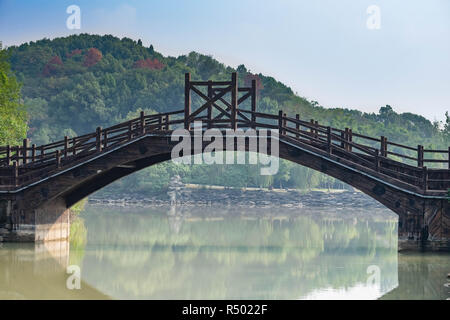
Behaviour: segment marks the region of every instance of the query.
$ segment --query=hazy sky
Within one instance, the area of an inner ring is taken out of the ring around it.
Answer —
[[[112,0],[106,1],[59,1],[0,0],[0,38],[4,45],[20,44],[28,41],[80,33],[112,34],[142,40],[145,45],[153,44],[156,50],[166,55],[176,56],[194,51],[211,55],[225,64],[235,67],[242,63],[253,72],[272,76],[290,86],[301,96],[317,101],[327,107],[347,107],[375,113],[381,105],[390,104],[396,111],[418,113],[432,120],[443,120],[445,111],[450,110],[450,0],[370,0],[329,0],[287,1],[205,0],[177,1],[173,0],[127,1]],[[81,30],[68,30],[66,8],[73,3],[81,8]],[[378,5],[380,29],[367,28],[367,20],[376,16],[366,11],[370,5]]]

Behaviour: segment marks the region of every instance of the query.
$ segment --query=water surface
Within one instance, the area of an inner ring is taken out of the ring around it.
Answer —
[[[70,246],[66,243],[56,243],[37,246],[29,244],[3,244],[0,250],[0,299],[103,299],[107,298],[120,299],[380,299],[447,299],[450,289],[444,286],[450,267],[450,254],[398,254],[397,249],[397,219],[388,209],[375,208],[371,210],[291,208],[188,207],[128,208],[109,206],[89,205],[72,228],[73,237]],[[82,282],[80,290],[69,290],[66,285],[68,275],[65,268],[70,265],[80,266]]]

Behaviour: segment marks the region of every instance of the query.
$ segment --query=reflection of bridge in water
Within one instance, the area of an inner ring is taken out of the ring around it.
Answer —
[[[40,299],[108,299],[108,297],[81,280],[81,289],[77,290],[69,290],[66,285],[66,281],[70,275],[66,273],[66,269],[69,264],[69,245],[68,241],[53,241],[39,244],[3,244],[0,248],[0,300],[19,299]]]
[[[0,235],[4,241],[43,241],[68,237],[69,226],[67,208],[81,199],[120,178],[147,167],[170,159],[172,150],[178,142],[171,141],[170,137],[174,129],[181,127],[185,129],[183,139],[194,139],[195,130],[191,130],[191,125],[196,121],[201,121],[206,126],[200,129],[216,129],[223,133],[230,129],[254,129],[254,136],[262,136],[267,129],[274,130],[268,144],[279,143],[279,157],[309,167],[338,179],[364,192],[399,215],[399,238],[406,246],[439,249],[448,249],[450,234],[450,205],[447,200],[447,190],[450,186],[449,150],[430,150],[420,146],[408,146],[390,141],[385,137],[370,137],[354,132],[350,128],[340,129],[321,125],[314,121],[302,121],[299,115],[292,117],[280,111],[278,115],[256,112],[256,82],[250,87],[238,87],[237,73],[233,73],[231,81],[191,81],[190,75],[186,73],[185,90],[185,106],[183,110],[153,115],[141,113],[140,117],[105,129],[99,127],[96,132],[73,138],[66,137],[61,141],[42,146],[29,146],[28,139],[19,147],[4,146],[0,148]],[[230,145],[223,136],[222,148],[235,151],[251,151],[249,138],[244,146],[239,146],[236,137]],[[201,147],[181,156],[202,153],[209,143],[203,141]],[[190,101],[197,102],[203,99],[204,104],[193,110]],[[430,168],[434,164],[444,164],[446,168]],[[259,146],[257,150],[261,153],[270,152]],[[197,100],[190,96],[193,91]]]
[[[87,244],[83,261],[83,272],[86,281],[100,290],[115,298],[186,299],[229,299],[233,298],[264,299],[285,299],[308,298],[315,290],[330,289],[337,292],[363,287],[369,299],[377,298],[397,286],[397,223],[395,218],[382,208],[371,216],[347,212],[347,219],[340,214],[316,210],[309,213],[286,209],[281,210],[255,208],[240,214],[236,208],[216,207],[207,208],[181,207],[174,208],[169,206],[154,208],[128,208],[97,206],[89,206],[83,215],[89,228]],[[367,268],[372,265],[378,265],[382,274],[381,283],[367,286]]]

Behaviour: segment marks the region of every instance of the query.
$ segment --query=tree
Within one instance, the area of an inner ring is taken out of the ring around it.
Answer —
[[[19,144],[21,139],[23,139],[26,135],[27,128],[25,107],[20,100],[20,90],[21,86],[11,72],[7,54],[4,50],[0,50],[0,145],[13,144]]]
[[[96,64],[102,59],[102,55],[101,51],[95,48],[90,48],[86,54],[84,58],[84,61],[83,65],[87,67],[90,67]]]

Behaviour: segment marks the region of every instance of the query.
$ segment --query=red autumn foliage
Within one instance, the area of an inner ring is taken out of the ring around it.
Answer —
[[[80,49],[76,49],[72,50],[70,53],[66,53],[66,57],[69,58],[74,57],[72,56],[78,55],[82,53],[82,50]]]
[[[58,56],[53,56],[49,61],[44,67],[42,72],[43,76],[48,77],[57,74],[60,69],[61,71],[61,66],[63,66],[63,63],[60,57]]]
[[[261,80],[257,74],[255,74],[247,73],[244,79],[245,83],[246,86],[251,87],[252,84],[252,80],[256,80],[256,91],[257,93],[264,88],[264,87]]]
[[[102,58],[102,54],[101,51],[95,48],[90,48],[86,54],[85,53],[84,59],[83,66],[89,67],[93,66],[99,62]]]
[[[160,70],[164,68],[164,64],[162,63],[157,59],[152,59],[148,58],[144,60],[139,60],[134,63],[133,67],[138,68],[145,68],[153,70]]]

